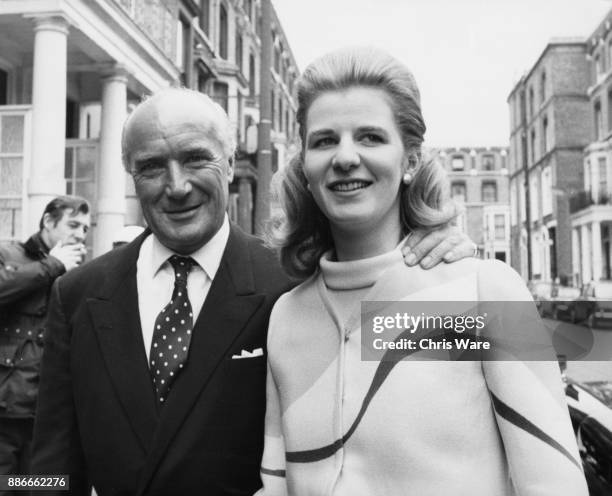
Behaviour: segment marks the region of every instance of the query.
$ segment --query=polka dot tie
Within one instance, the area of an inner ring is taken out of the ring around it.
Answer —
[[[155,322],[150,357],[150,369],[158,400],[162,404],[166,401],[173,382],[186,363],[192,331],[193,321],[192,309],[187,292],[187,278],[191,269],[196,262],[191,258],[174,255],[168,259],[175,272],[175,281],[171,300],[158,315]]]

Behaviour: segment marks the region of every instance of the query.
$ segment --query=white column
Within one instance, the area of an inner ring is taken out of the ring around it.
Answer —
[[[571,232],[572,236],[572,280],[575,285],[579,282],[576,279],[576,275],[580,275],[578,276],[581,277],[581,273],[580,266],[581,261],[579,257],[581,256],[580,249],[580,240],[578,228],[573,227]]]
[[[113,238],[124,225],[125,207],[125,189],[126,175],[121,158],[121,133],[126,114],[127,97],[126,92],[127,77],[122,70],[118,70],[114,73],[102,79],[102,105],[99,152],[98,195],[96,226],[94,234],[93,255],[97,256],[111,249]]]
[[[587,283],[591,280],[592,276],[591,265],[591,235],[589,227],[586,223],[581,226],[581,241],[582,263],[582,282]]]
[[[67,46],[68,22],[61,16],[34,17],[35,28],[32,94],[32,125],[31,164],[28,183],[28,206],[27,233],[37,231],[40,217],[47,203],[56,196],[66,194],[66,185],[64,177],[65,156],[67,62]]]
[[[599,221],[594,221],[591,228],[592,234],[592,278],[596,281],[600,280],[602,276],[602,255],[601,232],[601,227]]]

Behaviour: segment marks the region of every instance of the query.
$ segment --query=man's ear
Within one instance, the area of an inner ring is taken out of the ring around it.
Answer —
[[[50,214],[51,213],[45,213],[43,216],[43,228],[49,230],[51,230],[55,225],[55,224]]]
[[[235,169],[234,167],[235,159],[234,155],[233,155],[229,157],[228,162],[228,183],[232,182],[234,178]]]

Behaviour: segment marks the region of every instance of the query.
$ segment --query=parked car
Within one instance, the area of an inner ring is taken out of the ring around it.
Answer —
[[[612,322],[612,281],[593,281],[583,286],[581,297],[581,305],[587,307],[589,312],[588,321],[589,327],[593,328],[605,322],[609,323]]]
[[[528,283],[528,287],[539,311],[542,316],[546,314],[552,315],[552,305],[551,303],[556,293],[557,287],[554,282],[538,280],[530,280]]]
[[[582,293],[581,289],[576,287],[570,287],[560,286],[551,304],[552,309],[551,314],[555,320],[566,320],[575,323],[587,320],[591,312],[592,302],[588,301],[581,297]]]
[[[583,467],[587,481],[590,496],[610,496],[612,492],[612,382],[602,381],[579,383],[567,378],[565,393],[571,419],[577,441]]]

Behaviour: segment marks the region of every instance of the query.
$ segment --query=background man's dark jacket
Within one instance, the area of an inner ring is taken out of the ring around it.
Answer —
[[[36,233],[24,243],[5,243],[0,245],[0,417],[21,418],[34,418],[38,387],[40,363],[42,352],[42,328],[47,311],[51,286],[56,278],[65,272],[63,264],[57,259],[48,255],[49,250],[42,240],[40,234]]]

